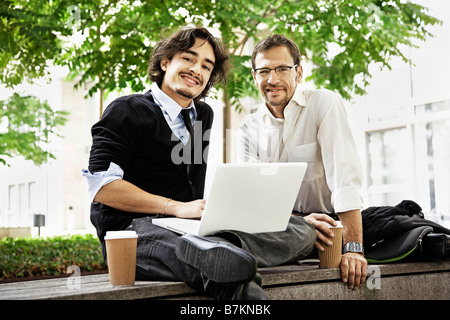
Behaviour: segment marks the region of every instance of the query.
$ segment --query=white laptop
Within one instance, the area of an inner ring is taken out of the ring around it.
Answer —
[[[256,163],[234,164],[220,164],[217,168],[203,214],[201,219],[161,218],[154,218],[152,223],[181,234],[189,233],[200,236],[210,235],[223,230],[235,230],[249,233],[272,232],[285,231],[287,227],[308,163]]]

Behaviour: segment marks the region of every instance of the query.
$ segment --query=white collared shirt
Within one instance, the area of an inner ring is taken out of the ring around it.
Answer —
[[[326,213],[343,212],[362,208],[362,168],[352,133],[347,118],[345,109],[341,97],[329,90],[302,90],[298,84],[293,97],[284,110],[284,119],[276,119],[269,110],[265,104],[260,105],[255,113],[246,116],[238,129],[237,152],[237,161],[242,162],[308,162],[308,167],[293,210],[305,213],[321,212]]]
[[[151,84],[152,95],[156,104],[160,107],[167,122],[173,133],[185,145],[187,145],[189,138],[189,133],[180,114],[180,113],[183,108],[171,98],[160,89],[156,83]],[[193,125],[197,116],[194,101],[191,101],[190,105],[186,108],[191,110],[190,115],[191,121]]]

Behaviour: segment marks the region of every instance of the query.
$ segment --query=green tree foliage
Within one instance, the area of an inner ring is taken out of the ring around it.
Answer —
[[[69,66],[70,78],[78,81],[76,86],[89,85],[89,95],[99,91],[101,98],[110,91],[128,87],[137,92],[148,88],[147,65],[152,49],[161,36],[170,33],[184,25],[202,25],[217,31],[232,54],[233,68],[229,76],[230,80],[224,94],[225,108],[233,107],[240,110],[240,97],[257,94],[251,74],[248,52],[243,47],[252,47],[257,41],[268,34],[279,33],[290,37],[300,46],[304,60],[313,63],[312,75],[306,80],[313,81],[317,87],[325,87],[339,93],[348,100],[355,94],[362,95],[370,81],[369,64],[377,63],[382,67],[389,67],[391,57],[399,56],[407,60],[401,49],[416,45],[417,40],[423,40],[430,35],[426,28],[441,22],[427,14],[427,9],[419,5],[401,0],[275,0],[269,2],[265,0],[154,0],[150,1],[134,0],[80,0],[74,3],[67,0],[3,0],[0,5],[0,65],[2,82],[8,85],[15,85],[22,80],[44,74],[50,59],[54,64]],[[229,119],[225,118],[224,131],[229,127]]]
[[[23,97],[15,92],[8,100],[0,101],[0,163],[7,164],[5,156],[9,157],[21,155],[27,160],[31,160],[36,164],[41,164],[47,161],[48,158],[56,158],[53,154],[44,149],[44,145],[48,143],[53,135],[57,135],[57,130],[65,124],[67,112],[61,111],[53,111],[47,102],[42,102],[34,96],[27,96]]]
[[[69,5],[68,1],[58,1],[54,3],[47,1],[26,1],[2,0],[0,3],[0,82],[11,87],[19,84],[26,80],[31,81],[34,79],[47,75],[49,62],[51,61],[61,53],[61,47],[62,43],[60,35],[70,35],[71,31],[62,22],[69,16],[66,10]]]
[[[268,2],[264,0],[187,1],[171,0],[140,1],[128,0],[82,0],[75,3],[65,0],[44,1],[30,0],[6,0],[1,3],[0,67],[3,71],[1,81],[9,85],[16,84],[27,76],[31,78],[43,74],[50,60],[57,64],[69,66],[72,78],[80,77],[78,85],[94,82],[90,94],[102,89],[109,91],[130,86],[135,91],[140,91],[147,87],[147,65],[151,50],[162,34],[170,33],[184,25],[204,25],[220,31],[220,35],[235,56],[235,64],[231,76],[230,96],[245,96],[248,92],[237,83],[251,83],[251,75],[247,57],[242,55],[242,48],[251,39],[258,40],[269,33],[282,33],[296,41],[300,47],[305,60],[312,62],[314,68],[310,79],[318,86],[329,88],[348,98],[353,94],[364,94],[364,88],[354,83],[355,76],[360,76],[367,81],[370,77],[368,67],[369,63],[379,63],[387,68],[392,57],[399,56],[406,59],[399,45],[413,46],[416,39],[422,40],[431,35],[425,27],[441,22],[427,14],[427,9],[419,5],[401,0],[333,0],[329,1],[303,0],[292,1],[282,0]],[[330,56],[330,47],[336,48],[340,53]],[[74,41],[74,34],[82,41]]]

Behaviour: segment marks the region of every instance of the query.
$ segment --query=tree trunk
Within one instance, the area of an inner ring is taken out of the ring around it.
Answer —
[[[101,119],[103,112],[104,96],[104,89],[102,88],[100,89],[100,93],[99,110],[99,119]]]
[[[227,92],[224,89],[223,99],[224,103],[223,114],[223,163],[227,163],[229,159],[229,151],[227,147],[227,132],[231,127],[231,105],[229,97]]]

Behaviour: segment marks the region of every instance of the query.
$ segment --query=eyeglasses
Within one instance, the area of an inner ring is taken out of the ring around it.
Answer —
[[[267,68],[262,68],[254,69],[255,74],[261,78],[266,78],[270,75],[272,70],[274,70],[276,74],[280,77],[283,77],[288,75],[292,68],[294,68],[298,66],[298,64],[297,64],[293,66],[280,66],[273,69]]]

